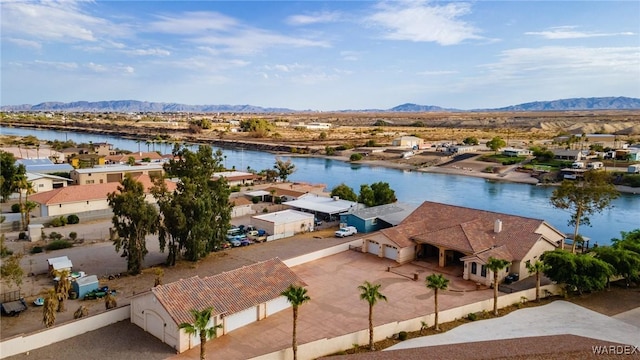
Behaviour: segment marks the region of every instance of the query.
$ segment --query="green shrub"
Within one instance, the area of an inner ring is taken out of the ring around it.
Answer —
[[[65,226],[67,222],[67,220],[64,216],[60,216],[60,217],[52,219],[51,221],[51,225],[54,227],[58,227]]]
[[[331,156],[335,154],[336,149],[332,147],[328,146],[327,147],[326,145],[325,150],[326,155]]]
[[[42,253],[43,252],[43,248],[40,246],[36,246],[32,248],[30,252],[32,254]]]
[[[401,342],[402,341],[406,340],[408,335],[406,331],[401,331],[400,333],[399,331],[398,338]]]
[[[358,153],[353,153],[350,157],[350,161],[358,161],[362,159],[363,158],[362,154]]]
[[[336,150],[340,151],[349,150],[347,149],[352,149],[354,146],[350,144],[343,144],[345,145],[340,145],[336,147]]]
[[[276,204],[280,204],[282,203],[282,199],[280,197],[276,197],[274,200],[275,205]]]
[[[78,216],[74,214],[72,214],[67,217],[67,223],[70,224],[78,224],[80,220]]]
[[[63,237],[63,235],[59,233],[55,232],[51,232],[49,235],[49,237],[50,239],[55,241],[56,240],[61,240]]]
[[[76,240],[78,235],[77,234],[76,232],[70,232],[69,234],[69,238],[73,241],[75,241]]]
[[[12,213],[19,213],[20,211],[20,204],[16,203],[11,205],[11,209]]]
[[[470,313],[467,315],[467,319],[471,321],[476,321],[477,319],[477,315],[474,313]]]
[[[241,189],[239,185],[234,186],[230,187],[230,191],[233,192],[239,192]]]
[[[253,196],[251,200],[253,204],[256,204],[260,202],[260,197],[258,196]]]
[[[56,240],[46,245],[45,249],[49,251],[62,249],[69,248],[73,246],[72,243],[66,240]]]

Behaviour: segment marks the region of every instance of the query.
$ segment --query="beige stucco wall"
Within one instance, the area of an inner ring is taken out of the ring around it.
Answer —
[[[110,208],[106,199],[100,200],[92,200],[79,202],[60,204],[47,205],[45,209],[41,209],[41,216],[57,216],[73,214],[89,211],[98,210],[110,209]]]
[[[547,251],[553,251],[557,247],[543,239],[539,239],[521,261],[516,263],[512,264],[512,272],[516,272],[519,273],[520,279],[526,278],[530,275],[526,267],[526,261],[528,260],[532,263],[539,259],[542,254]]]
[[[255,212],[252,208],[251,204],[247,204],[247,205],[234,206],[232,209],[231,216],[232,218],[239,217],[247,215],[251,215],[255,213]]]
[[[185,351],[189,349],[189,340],[187,334],[181,334],[178,327],[163,307],[155,298],[153,293],[149,292],[146,294],[135,297],[131,301],[131,322],[148,332],[147,327],[146,320],[150,313],[160,318],[165,323],[164,336],[160,340],[168,344],[179,352]]]

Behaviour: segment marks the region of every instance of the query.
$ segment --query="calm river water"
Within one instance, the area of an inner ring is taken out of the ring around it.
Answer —
[[[491,182],[484,179],[455,175],[448,175],[413,172],[366,165],[356,165],[334,160],[313,158],[278,156],[283,159],[290,158],[296,166],[296,172],[290,177],[291,181],[322,183],[330,189],[343,182],[358,192],[361,184],[383,181],[389,183],[394,190],[399,201],[417,205],[425,201],[433,201],[541,219],[545,220],[562,231],[572,233],[572,228],[566,225],[571,213],[556,209],[550,205],[549,200],[553,188],[523,184],[500,182]],[[620,231],[629,231],[640,228],[640,195],[623,194],[613,202],[613,207],[591,218],[591,227],[581,226],[581,234],[600,244],[609,244],[611,238],[620,238]],[[108,142],[120,149],[134,151],[141,151],[153,150],[153,145],[116,137],[83,133],[0,127],[0,134],[24,136],[33,135],[42,140],[67,139],[80,143],[99,142]],[[240,171],[250,168],[257,170],[272,168],[277,155],[263,152],[223,149],[227,169],[233,166]],[[170,145],[156,144],[154,149],[165,153],[171,152]]]

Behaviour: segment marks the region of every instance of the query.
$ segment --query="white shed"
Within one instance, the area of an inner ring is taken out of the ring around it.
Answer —
[[[67,256],[63,256],[61,257],[51,258],[47,260],[49,267],[49,271],[51,272],[53,271],[68,270],[70,273],[73,265],[71,261],[70,260]]]
[[[296,233],[305,232],[314,230],[314,214],[293,210],[283,210],[283,211],[253,216],[250,223],[256,228],[263,229],[269,234],[279,238],[287,236],[292,236]]]

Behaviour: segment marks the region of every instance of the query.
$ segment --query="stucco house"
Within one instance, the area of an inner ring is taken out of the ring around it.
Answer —
[[[251,225],[257,228],[265,230],[270,235],[266,240],[274,240],[280,238],[292,236],[297,233],[312,231],[314,230],[314,215],[309,213],[289,209],[276,212],[253,216],[251,219]]]
[[[59,188],[44,192],[40,192],[29,196],[29,200],[33,201],[38,204],[38,209],[33,212],[38,214],[39,217],[58,216],[76,214],[89,211],[104,210],[110,209],[107,200],[107,194],[117,191],[120,182],[111,182],[107,183],[88,185],[75,185]],[[134,178],[142,183],[147,192],[146,197],[146,201],[152,203],[157,202],[149,192],[154,183],[148,175],[140,175]],[[168,190],[173,191],[176,187],[176,183],[165,179]]]
[[[532,151],[527,149],[515,148],[508,147],[510,148],[506,148],[502,149],[502,155],[506,156],[515,157],[524,156],[528,156],[532,155]]]
[[[244,197],[235,197],[228,200],[232,204],[231,217],[233,218],[248,215],[254,214],[255,212],[252,207],[253,202]]]
[[[424,139],[414,136],[402,136],[392,140],[392,146],[396,147],[411,148],[420,148],[420,146],[424,143]]]
[[[144,159],[148,162],[161,162],[164,160],[163,156],[155,152],[133,152],[128,154],[119,154],[109,155],[105,157],[105,162],[108,164],[117,164],[124,165],[129,163],[129,159],[133,158],[135,163],[141,163]]]
[[[529,276],[526,266],[526,262],[534,262],[545,251],[556,249],[565,237],[563,233],[543,220],[432,202],[424,202],[398,226],[385,229],[364,238],[362,251],[395,260],[400,264],[416,260],[436,263],[439,267],[456,268],[464,279],[487,285],[491,284],[494,275],[485,267],[490,257],[505,259],[511,262],[510,267],[498,275],[500,280],[509,273],[518,273],[521,279]]]
[[[261,177],[252,173],[236,171],[226,171],[224,172],[217,172],[213,174],[213,180],[217,180],[220,178],[224,178],[227,182],[229,186],[234,186],[251,185],[257,180]]]
[[[200,311],[212,306],[213,312],[209,326],[223,325],[217,332],[218,337],[247,325],[265,318],[290,307],[286,297],[279,295],[291,285],[306,286],[304,282],[280,260],[275,258],[212,276],[203,278],[196,276],[152,288],[151,290],[134,296],[131,300],[131,322],[135,324],[175,349],[179,353],[200,345],[199,336],[189,336],[178,325],[182,323],[193,323],[192,309]]]
[[[147,175],[153,177],[159,177],[164,174],[164,170],[162,164],[156,163],[145,165],[135,166],[121,165],[86,168],[72,170],[70,173],[71,178],[76,185],[84,185],[108,183],[119,183],[127,173],[134,177],[141,175]]]
[[[28,182],[32,184],[32,187],[35,192],[43,192],[52,190],[56,188],[66,187],[72,180],[68,178],[47,174],[34,173],[28,172],[26,174]]]

